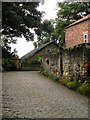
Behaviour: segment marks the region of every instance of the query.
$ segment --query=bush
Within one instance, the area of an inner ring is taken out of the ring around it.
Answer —
[[[59,77],[55,76],[54,75],[53,80],[54,80],[58,82],[59,81]]]
[[[52,74],[51,73],[48,77],[53,80],[58,82],[59,81],[59,77],[56,76]]]
[[[83,83],[79,88],[79,90],[82,94],[90,96],[90,83]]]
[[[55,81],[59,81],[59,77],[56,76],[52,74],[50,74],[46,71],[43,70],[43,68],[40,72],[40,74],[41,74],[48,77],[49,78]]]
[[[39,73],[41,73],[41,75],[44,70],[43,66],[41,65]]]
[[[69,79],[65,79],[61,81],[62,84],[66,86],[67,86],[67,84],[71,81]]]
[[[17,69],[16,62],[15,60],[9,59],[3,59],[2,62],[2,66],[4,69],[5,70],[11,70],[9,71],[13,70],[16,70]]]
[[[73,82],[69,82],[67,85],[68,88],[75,90],[77,90],[77,89],[80,85],[80,83],[79,82],[71,81]]]
[[[41,74],[45,76],[49,76],[48,75],[47,71],[42,71]]]

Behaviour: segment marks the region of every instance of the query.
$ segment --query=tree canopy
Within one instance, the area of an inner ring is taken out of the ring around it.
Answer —
[[[34,46],[37,47],[41,45],[42,44],[44,44],[50,42],[52,40],[53,40],[54,35],[53,37],[54,27],[54,23],[53,22],[55,21],[51,20],[47,20],[47,19],[43,21],[40,26],[38,33],[38,37],[36,38],[38,38],[37,42],[34,42]]]
[[[33,29],[38,29],[40,25],[41,20],[41,16],[42,16],[41,12],[36,9],[38,7],[39,3],[31,2],[29,3],[25,2],[19,3],[21,2],[3,2],[2,5],[2,31],[3,29],[2,34],[3,34],[7,36],[8,37],[12,37],[10,38],[17,36],[17,37],[21,37],[23,35],[26,39],[28,41],[33,40],[33,35],[31,31],[30,32],[30,28]]]
[[[6,50],[10,52],[10,47],[9,45],[11,42],[14,43],[16,42],[16,37],[20,37],[24,36],[25,37],[27,41],[33,41],[34,39],[34,35],[32,31],[33,29],[35,32],[38,31],[39,27],[40,27],[42,15],[44,13],[41,13],[41,12],[37,10],[37,8],[39,5],[39,3],[37,2],[29,2],[31,3],[25,2],[3,2],[2,5],[2,35],[1,39],[3,42],[3,46]]]

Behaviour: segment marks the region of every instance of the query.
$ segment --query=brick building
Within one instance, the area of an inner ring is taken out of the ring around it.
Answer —
[[[84,43],[90,43],[90,14],[88,14],[88,15],[80,19],[75,22],[74,22],[71,24],[65,27],[66,34],[65,35],[66,48],[69,48],[74,46],[77,45]]]

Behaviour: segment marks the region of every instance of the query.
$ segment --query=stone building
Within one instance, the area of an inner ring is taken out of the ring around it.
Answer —
[[[31,61],[35,61],[36,59],[39,60],[41,59],[42,60],[42,64],[45,70],[49,72],[55,69],[61,70],[60,69],[60,63],[59,59],[60,61],[59,56],[60,58],[59,51],[59,47],[57,43],[53,41],[50,42],[46,44],[42,45],[28,53],[22,57],[21,58],[23,62],[24,60]],[[23,65],[22,63],[22,70],[33,70],[31,69],[36,70],[37,69],[35,65],[35,64],[32,66],[28,64],[29,65]]]

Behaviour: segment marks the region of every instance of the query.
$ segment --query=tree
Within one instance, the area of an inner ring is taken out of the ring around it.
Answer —
[[[33,41],[34,39],[34,35],[31,31],[31,29],[35,31],[38,30],[41,22],[42,13],[41,12],[37,10],[37,8],[39,4],[40,3],[34,2],[29,2],[31,3],[23,2],[3,2],[2,5],[2,35],[1,39],[3,42],[3,46],[8,50],[9,45],[11,42],[15,42],[15,37],[20,37],[24,36],[25,37],[27,41]]]
[[[15,2],[15,3],[13,2],[11,3],[2,3],[2,30],[3,28],[2,34],[6,35],[8,37],[16,37],[14,36],[21,37],[23,35],[26,39],[27,41],[32,40],[33,40],[32,37],[33,39],[33,34],[31,33],[30,28],[33,29],[35,29],[39,27],[41,20],[41,12],[40,12],[36,9],[38,5],[39,4],[34,2],[30,3],[32,2],[29,3],[25,2],[27,3],[21,2],[23,3]]]
[[[52,41],[54,36],[53,37],[54,27],[54,23],[53,22],[55,21],[51,20],[47,20],[47,19],[43,21],[40,26],[39,31],[37,31],[38,33],[37,32],[38,36],[37,39],[38,37],[38,41],[36,42],[34,42],[34,46],[37,47],[41,45],[42,44],[48,43],[48,42]]]
[[[35,48],[35,50],[38,46],[37,47],[37,42],[33,42],[33,44]]]
[[[64,46],[65,42],[65,31],[64,30],[65,26],[66,26],[75,21],[83,17],[89,13],[88,9],[87,8],[89,7],[89,3],[87,2],[82,3],[84,2],[79,3],[81,2],[64,2],[62,3],[58,3],[58,9],[57,16],[55,22],[56,20],[56,24],[55,28],[54,33],[57,39],[58,41],[59,39],[59,44],[62,46]]]

